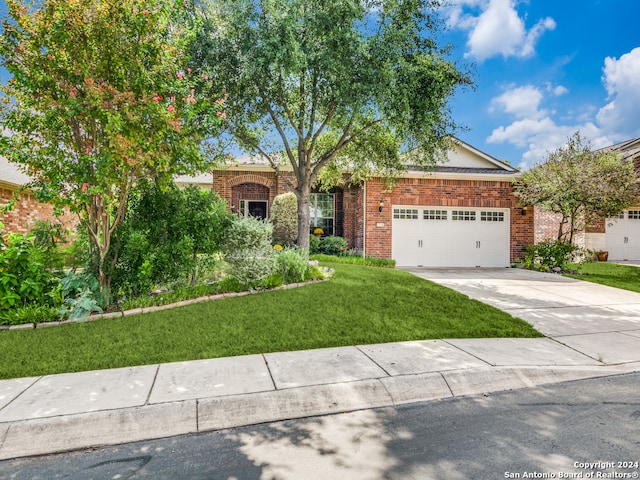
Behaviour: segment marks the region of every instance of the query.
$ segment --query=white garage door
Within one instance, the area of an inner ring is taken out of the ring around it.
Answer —
[[[421,266],[504,267],[509,266],[510,238],[510,226],[509,209],[495,209],[458,207],[406,206],[398,205],[393,207],[392,240],[392,255],[398,266]]]
[[[640,209],[635,209],[626,211],[621,216],[614,218],[610,218],[606,220],[606,249],[609,253],[608,260],[640,260]]]

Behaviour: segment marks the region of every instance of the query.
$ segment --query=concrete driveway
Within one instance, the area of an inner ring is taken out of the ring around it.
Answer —
[[[460,292],[482,302],[496,307],[528,322],[544,335],[602,362],[609,364],[615,364],[640,361],[640,293],[632,292],[555,275],[520,269],[492,268],[403,268],[411,273]]]

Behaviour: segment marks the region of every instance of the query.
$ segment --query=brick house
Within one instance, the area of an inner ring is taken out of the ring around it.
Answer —
[[[620,215],[614,218],[603,219],[587,226],[583,232],[578,232],[573,241],[578,245],[594,251],[607,251],[609,261],[640,261],[640,200],[639,205],[626,210]],[[535,243],[547,240],[556,240],[561,216],[535,208]],[[635,138],[597,150],[602,153],[615,152],[620,154],[622,159],[633,162],[636,172],[640,173],[640,138]]]
[[[520,173],[514,168],[457,139],[446,160],[431,173],[411,168],[390,191],[386,191],[381,178],[372,178],[360,184],[336,187],[331,192],[312,192],[311,228],[321,227],[326,235],[343,236],[351,246],[367,256],[395,259],[399,266],[462,266],[505,267],[522,257],[524,246],[534,242],[534,217],[530,209],[523,208],[513,195],[512,182]],[[286,184],[269,166],[254,158],[244,157],[207,176],[176,178],[178,184],[195,183],[201,186],[209,179],[212,190],[225,199],[230,209],[237,214],[268,218],[272,201],[276,195],[288,191]]]
[[[50,220],[54,218],[53,207],[49,204],[39,202],[29,190],[24,190],[20,195],[13,210],[5,214],[0,214],[0,220],[4,225],[5,231],[16,233],[26,233],[29,229],[34,220]],[[18,190],[31,181],[31,178],[19,171],[15,164],[0,156],[0,208],[7,204],[15,195]],[[69,225],[73,224],[74,218],[70,215],[65,215],[62,220]]]

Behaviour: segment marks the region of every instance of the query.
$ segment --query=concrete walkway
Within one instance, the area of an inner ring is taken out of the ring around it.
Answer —
[[[548,337],[533,339],[456,339],[421,341],[265,354],[0,381],[0,459],[64,451],[288,419],[505,390],[578,379],[640,371],[640,295],[552,275],[513,269],[410,269],[415,274],[452,288],[527,320]]]

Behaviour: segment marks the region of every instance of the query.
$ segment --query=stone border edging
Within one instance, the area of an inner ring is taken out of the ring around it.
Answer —
[[[308,281],[282,285],[274,288],[262,290],[234,292],[204,296],[180,301],[170,304],[147,307],[142,307],[128,310],[90,315],[88,319],[89,322],[104,319],[117,318],[162,311],[204,302],[219,300],[225,298],[232,298],[282,290],[297,288],[311,284],[327,281],[330,277],[322,279],[317,279]],[[68,320],[60,321],[21,324],[19,325],[0,325],[0,331],[23,330],[38,329],[85,322],[76,322]]]

